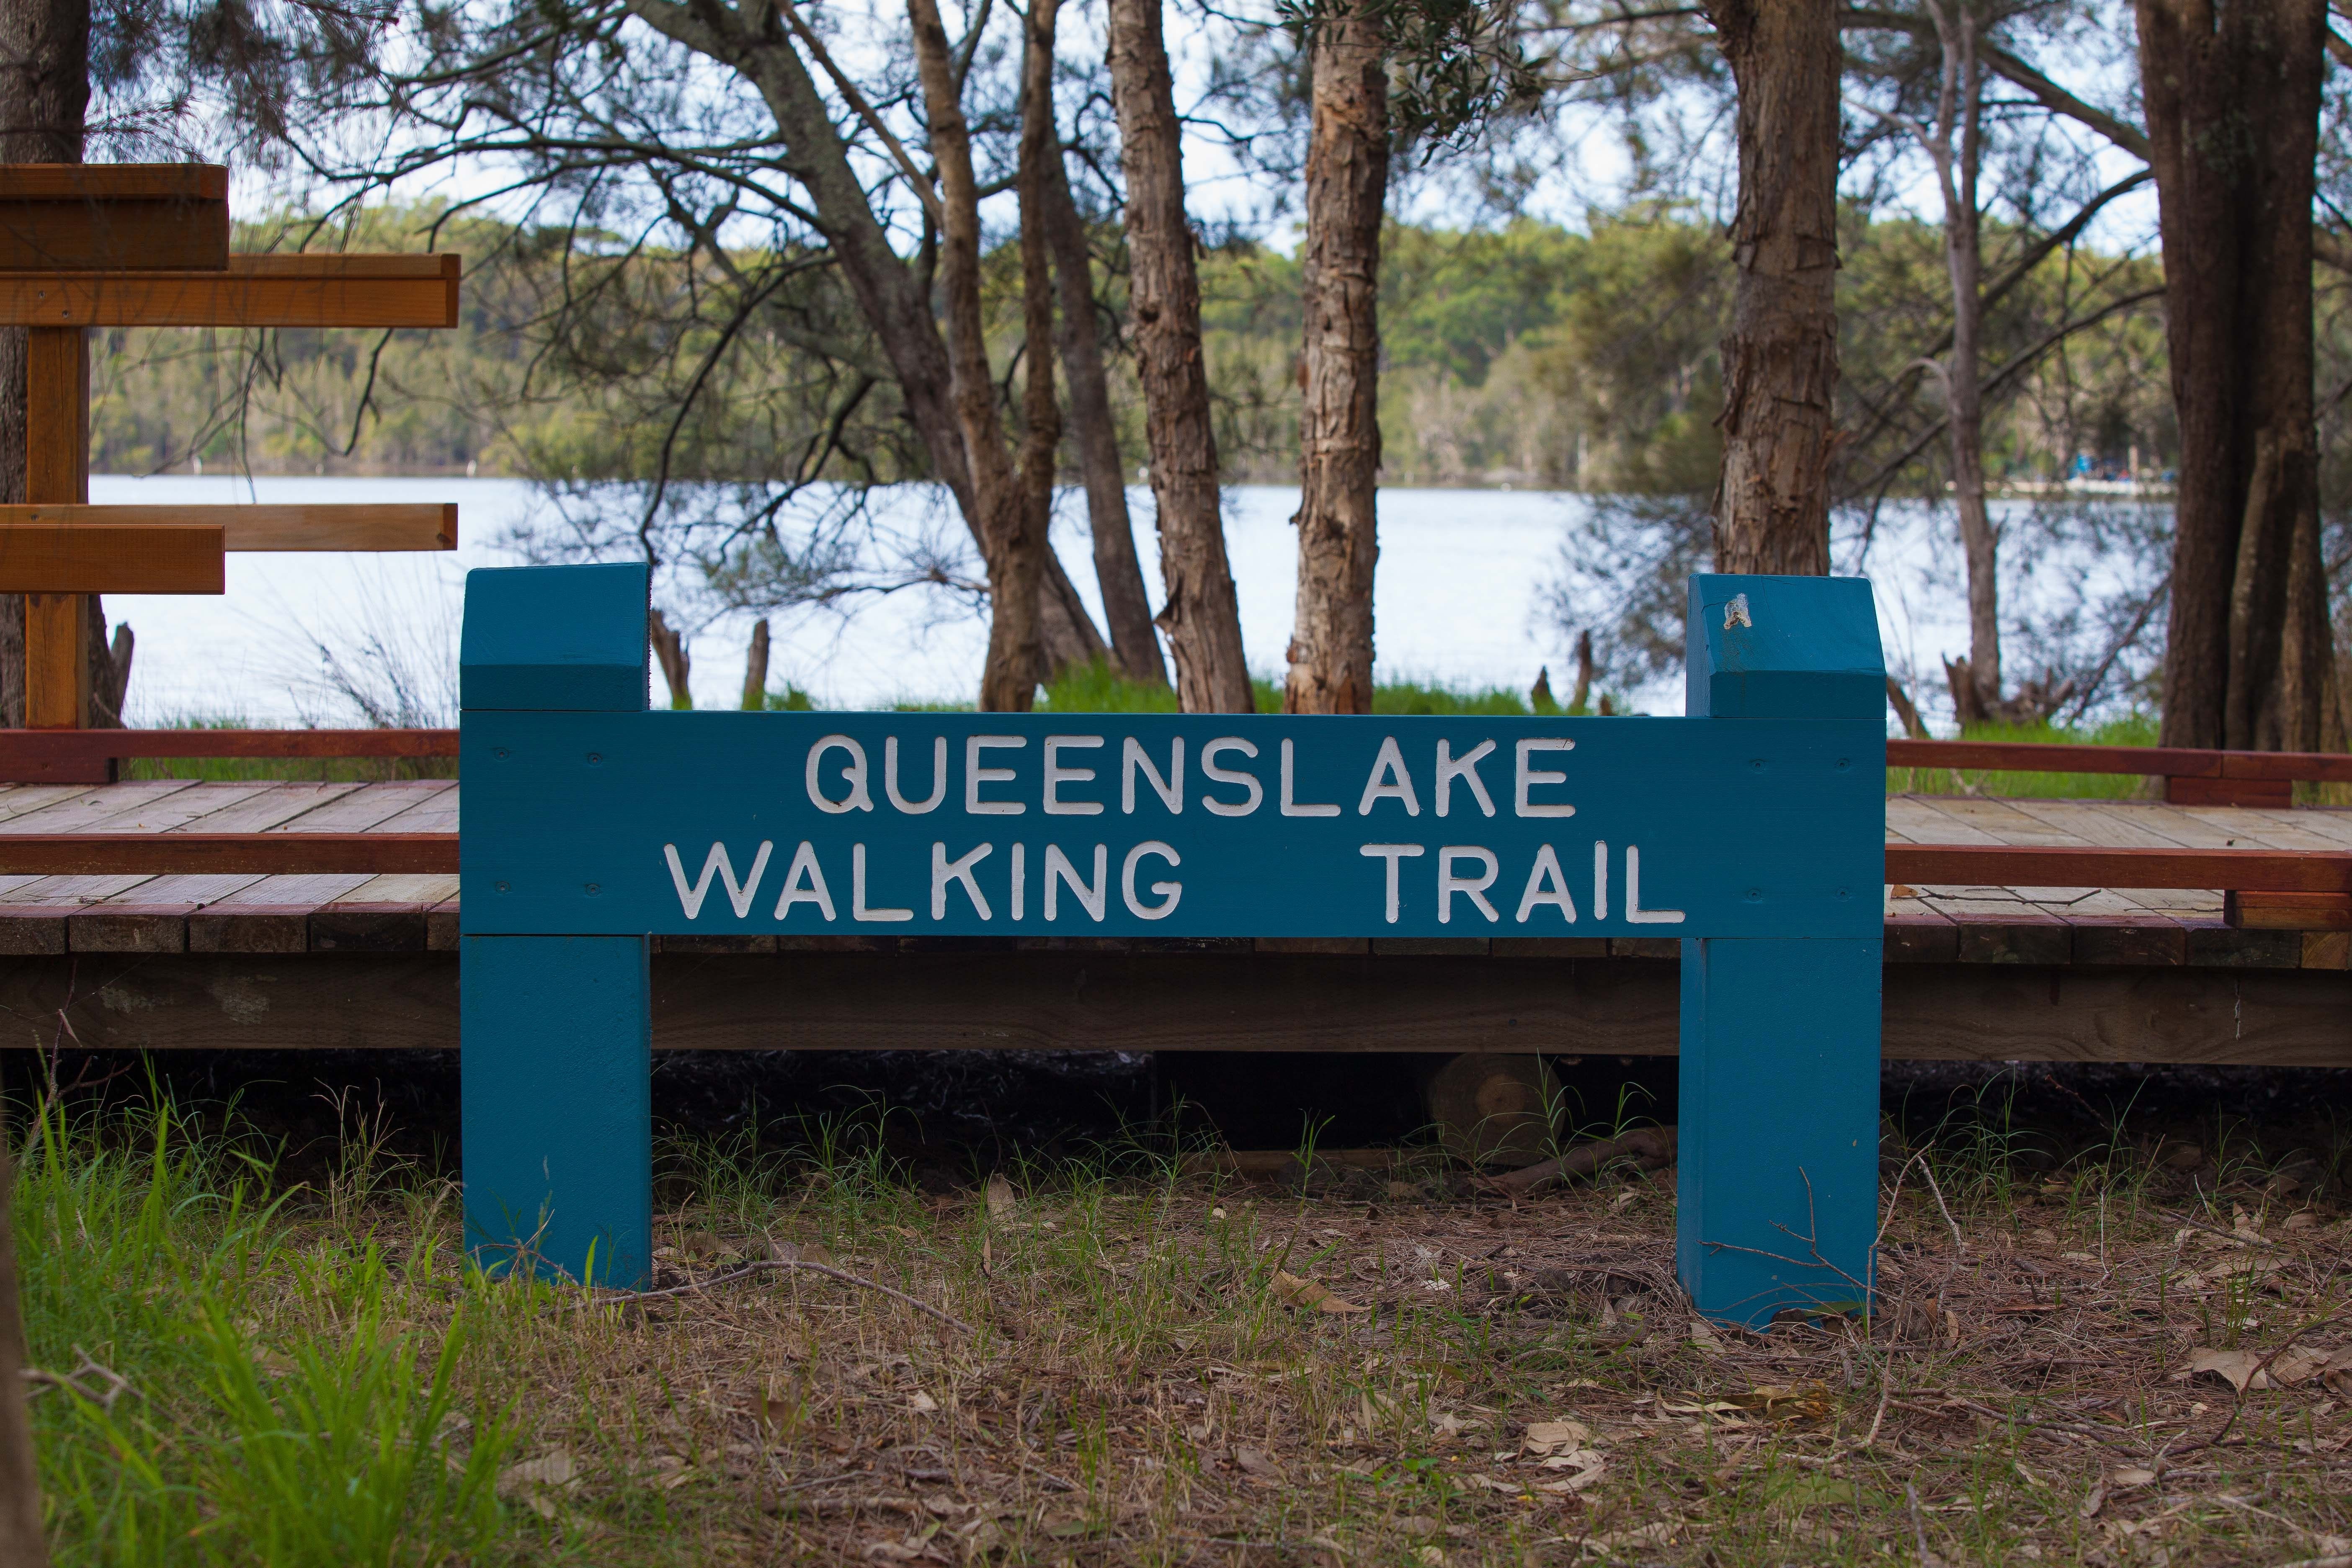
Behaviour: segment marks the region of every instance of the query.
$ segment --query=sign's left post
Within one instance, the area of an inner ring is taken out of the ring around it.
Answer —
[[[529,713],[643,711],[647,704],[647,572],[642,563],[552,568],[478,569],[467,575],[461,661],[461,771],[467,792],[461,824],[461,1059],[463,1168],[468,1247],[487,1268],[526,1268],[600,1284],[633,1286],[643,1282],[651,1259],[650,980],[645,932],[552,931],[542,934],[475,934],[470,915],[497,904],[515,871],[480,860],[479,847],[538,836],[563,816],[562,763],[522,738]]]

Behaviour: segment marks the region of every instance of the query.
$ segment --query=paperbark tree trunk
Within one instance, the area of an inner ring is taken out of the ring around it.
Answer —
[[[0,163],[80,163],[82,159],[89,90],[88,62],[90,20],[89,0],[7,0],[0,5]],[[26,336],[22,328],[0,328],[0,501],[20,505],[26,499]],[[86,595],[92,698],[90,722],[99,727],[120,727],[121,694],[127,685],[131,645],[126,636],[110,648],[100,595]],[[21,595],[0,595],[0,725],[19,726],[24,722],[24,603]]]
[[[783,140],[785,167],[810,193],[816,218],[856,302],[880,344],[936,479],[950,489],[976,544],[987,554],[986,531],[954,395],[949,350],[934,317],[929,282],[894,251],[828,106],[794,43],[770,26],[752,26],[741,14],[723,6],[692,7],[667,0],[627,0],[631,11],[657,31],[732,70],[759,91]],[[1055,669],[1103,658],[1108,647],[1059,562],[1048,549],[1040,596],[1041,627],[1049,661]]]
[[[979,700],[982,711],[1028,711],[1034,705],[1035,685],[1044,672],[1039,619],[1039,577],[1020,482],[1001,433],[987,354],[980,289],[982,236],[977,183],[957,75],[936,0],[908,0],[908,9],[925,104],[930,151],[939,171],[943,220],[939,261],[953,405],[963,440],[991,585],[991,630]]]
[[[1129,679],[1163,686],[1168,680],[1136,548],[1101,345],[1086,228],[1071,193],[1066,163],[1057,144],[1045,168],[1043,217],[1052,249],[1061,310],[1056,343],[1068,382],[1068,418],[1086,489],[1096,570],[1116,665]]]
[[[1109,60],[1128,193],[1126,221],[1131,260],[1130,296],[1138,371],[1146,403],[1147,437],[1160,548],[1164,603],[1156,622],[1166,634],[1175,666],[1180,708],[1186,712],[1248,712],[1255,708],[1220,514],[1219,468],[1202,344],[1199,287],[1185,204],[1178,126],[1159,0],[1108,0]]]
[[[2140,59],[2165,264],[2169,365],[2181,442],[2168,634],[2163,677],[2161,743],[2177,746],[2303,750],[2317,748],[2330,639],[2319,536],[2315,428],[2311,214],[2326,23],[2326,0],[2277,0],[2263,5],[2216,5],[2210,0],[2137,0]]]
[[[1283,708],[1292,713],[1363,713],[1371,710],[1373,652],[1372,594],[1377,556],[1376,507],[1381,444],[1377,405],[1379,364],[1377,287],[1389,155],[1386,64],[1379,25],[1364,5],[1358,5],[1326,22],[1312,38],[1310,142],[1307,172],[1301,425],[1302,496],[1297,517],[1298,586]]]
[[[1834,281],[1838,262],[1835,220],[1841,54],[1834,0],[1711,0],[1706,8],[1738,85],[1738,203],[1730,230],[1737,271],[1733,320],[1721,349],[1725,405],[1718,421],[1725,445],[1715,509],[1716,570],[1727,573],[1822,574],[1828,571],[1828,482],[1834,443],[1832,398],[1838,374]]]
[[[1978,199],[1981,149],[1981,83],[1976,20],[1961,0],[1938,0],[1933,8],[1943,57],[1938,116],[1927,150],[1937,165],[1944,205],[1944,238],[1954,312],[1951,346],[1943,370],[1955,502],[1967,575],[1970,638],[1969,660],[1953,691],[1958,718],[1963,729],[1999,715],[2002,701],[1997,540],[1989,516],[1982,454],[1982,395],[1979,374],[1982,310],[1980,211]]]
[[[1016,178],[1024,314],[1025,365],[1023,430],[1019,470],[1019,505],[1013,530],[1003,544],[1003,592],[1036,597],[1047,543],[1062,426],[1054,377],[1055,303],[1052,252],[1047,216],[1049,172],[1062,158],[1051,96],[1058,0],[1031,0],[1024,26],[1022,119]],[[1033,706],[1034,680],[1017,706],[1024,710]]]

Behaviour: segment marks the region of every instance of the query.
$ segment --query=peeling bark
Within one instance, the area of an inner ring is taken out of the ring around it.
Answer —
[[[1037,549],[1017,474],[1000,431],[985,342],[980,282],[982,237],[978,189],[959,82],[936,0],[908,0],[908,8],[925,104],[930,151],[938,168],[943,216],[938,274],[944,305],[952,405],[961,432],[991,586],[990,636],[979,700],[982,711],[1027,711],[1033,707],[1035,685],[1045,671],[1042,657]]]
[[[1164,591],[1158,624],[1166,635],[1175,666],[1180,707],[1186,712],[1249,712],[1254,706],[1220,513],[1219,468],[1202,343],[1199,287],[1186,209],[1178,122],[1158,0],[1109,0],[1109,59],[1128,193],[1126,220],[1131,260],[1130,294],[1138,373],[1143,392]]]
[[[1832,0],[1715,0],[1706,8],[1738,85],[1738,204],[1730,231],[1738,272],[1732,323],[1722,343],[1724,454],[1716,505],[1716,571],[1820,575],[1828,573],[1828,476],[1835,445],[1832,400],[1838,372],[1834,284],[1838,263],[1835,204],[1842,53]]]
[[[1067,382],[1068,421],[1086,490],[1095,564],[1115,662],[1127,678],[1156,686],[1168,682],[1137,552],[1100,339],[1086,228],[1071,194],[1066,164],[1057,145],[1045,170],[1044,217],[1052,249],[1061,311],[1056,343]]]
[[[2325,0],[2280,0],[2269,5],[2215,5],[2209,0],[2137,0],[2141,65],[2168,289],[2168,345],[2181,447],[2160,740],[2170,746],[2306,750],[2318,746],[2331,640],[2320,552],[2315,430],[2311,214],[2326,25]]]
[[[1377,556],[1377,488],[1380,459],[1378,275],[1389,159],[1386,64],[1379,24],[1359,5],[1326,22],[1313,39],[1311,136],[1307,172],[1301,426],[1301,502],[1297,517],[1299,577],[1283,708],[1292,713],[1363,713],[1371,710],[1373,650],[1372,594]]]

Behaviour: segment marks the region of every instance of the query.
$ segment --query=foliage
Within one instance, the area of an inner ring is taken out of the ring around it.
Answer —
[[[356,1230],[305,1237],[282,1199],[262,1201],[269,1169],[252,1149],[195,1135],[169,1106],[109,1122],[71,1121],[51,1102],[34,1108],[31,1135],[20,1143],[14,1213],[28,1363],[44,1372],[32,1415],[58,1563],[251,1564],[297,1568],[431,1563],[476,1552],[502,1529],[493,1485],[512,1440],[510,1415],[457,1390],[471,1333],[466,1310],[425,1308],[395,1281],[425,1279],[444,1267],[445,1236],[423,1233],[394,1265],[373,1237]]]

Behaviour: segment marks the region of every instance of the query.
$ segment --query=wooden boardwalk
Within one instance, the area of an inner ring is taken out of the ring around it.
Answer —
[[[904,938],[863,935],[665,937],[655,956],[656,1045],[720,1048],[1044,1048],[1458,1051],[1475,1049],[1645,1055],[1675,1049],[1677,942],[1552,936],[1385,941]],[[0,1046],[446,1047],[456,1043],[458,879],[450,875],[235,875],[0,876]],[[1925,885],[1887,889],[1885,1016],[1887,1054],[1919,1058],[2229,1062],[2352,1066],[2352,931],[2234,929],[2219,891]],[[156,783],[0,785],[0,834],[446,833],[457,827],[457,784]],[[1898,795],[1887,802],[1890,843],[2352,850],[2352,811]]]

